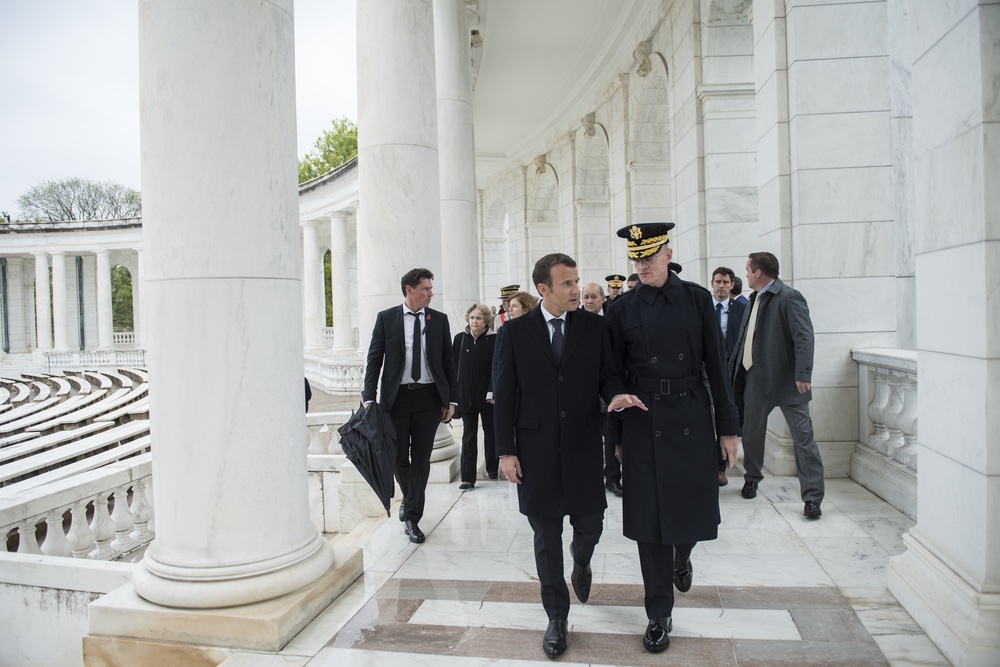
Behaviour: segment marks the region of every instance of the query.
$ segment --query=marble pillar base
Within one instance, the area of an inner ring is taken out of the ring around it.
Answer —
[[[851,459],[850,474],[851,479],[874,493],[910,518],[917,521],[917,479],[915,471],[861,444],[857,444]]]
[[[978,592],[921,543],[918,526],[902,537],[908,551],[888,559],[887,576],[889,590],[944,654],[953,664],[968,667],[995,665],[1000,651],[1000,595]]]
[[[218,648],[237,648],[261,651],[278,651],[356,580],[363,574],[363,555],[360,548],[336,546],[334,564],[324,576],[312,584],[278,598],[248,605],[218,609],[184,609],[164,607],[150,603],[139,596],[131,582],[92,602],[88,609],[88,634],[83,637],[84,663],[87,667],[151,664],[140,656],[160,655],[152,652],[165,643],[181,658],[169,664],[215,665],[210,656],[224,655]],[[168,664],[158,660],[155,664]]]

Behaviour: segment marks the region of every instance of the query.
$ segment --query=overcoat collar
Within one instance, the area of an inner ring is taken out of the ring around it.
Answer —
[[[566,311],[566,323],[567,331],[561,360],[556,360],[552,349],[551,338],[545,317],[541,312],[542,306],[540,305],[522,317],[530,318],[527,328],[544,354],[552,363],[558,367],[570,356],[573,350],[582,338],[584,322],[583,318],[577,317],[576,311]]]
[[[670,271],[667,282],[659,289],[649,285],[645,285],[637,286],[640,298],[647,304],[652,304],[655,299],[657,292],[662,292],[669,303],[675,303],[679,297],[680,293],[683,288],[683,283],[679,277],[674,273]]]

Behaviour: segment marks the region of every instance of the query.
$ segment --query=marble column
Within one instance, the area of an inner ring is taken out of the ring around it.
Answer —
[[[443,308],[448,315],[454,331],[464,320],[464,313],[471,304],[482,299],[478,289],[479,257],[477,241],[475,156],[473,130],[470,35],[464,0],[433,0],[434,30],[441,203],[442,270],[436,285],[443,294]]]
[[[303,285],[305,341],[305,349],[316,351],[323,347],[323,329],[325,325],[325,309],[323,287],[323,267],[322,258],[319,252],[319,239],[318,234],[319,220],[310,220],[301,223],[302,231],[303,263]]]
[[[344,212],[336,212],[329,215],[331,230],[330,246],[331,250],[331,290],[333,301],[334,353],[345,354],[353,352],[353,329],[351,321],[351,288],[349,276],[349,259],[348,214]]]
[[[54,349],[65,350],[69,347],[68,335],[67,288],[66,254],[62,252],[53,252],[52,257],[52,310]]]
[[[136,250],[136,269],[132,276],[132,298],[134,344],[138,348],[143,347],[143,340],[142,333],[144,330],[141,322],[146,310],[142,307],[143,287],[143,252],[141,248]]]
[[[95,252],[96,258],[97,315],[98,323],[98,348],[107,349],[113,347],[112,297],[110,256],[108,250],[99,250]]]
[[[35,293],[36,315],[36,350],[51,350],[53,345],[52,336],[52,326],[49,270],[48,257],[46,253],[35,253],[34,257],[35,261]]]
[[[912,121],[914,160],[917,348],[920,392],[918,494],[918,523],[902,538],[907,551],[890,559],[887,571],[889,589],[952,664],[963,666],[996,665],[1000,649],[1000,438],[997,397],[1000,393],[1000,298],[995,287],[1000,258],[997,185],[1000,181],[1000,39],[1000,5],[981,4],[959,11],[943,11],[941,3],[910,3],[912,63]]]
[[[312,584],[325,575],[335,559],[332,548],[309,519],[303,401],[302,298],[296,174],[294,61],[292,0],[261,3],[244,0],[145,0],[139,7],[140,87],[145,269],[143,281],[149,355],[151,433],[157,447],[153,464],[156,535],[132,578],[136,593],[159,606],[202,609],[245,605],[277,597]],[[95,624],[92,611],[91,633],[103,634]]]
[[[357,0],[359,168],[359,198],[365,205],[359,213],[357,239],[359,285],[360,349],[367,350],[377,311],[402,302],[399,278],[409,270],[418,266],[432,270],[440,281],[443,276],[440,190],[433,22],[431,0]],[[439,299],[431,305],[440,309]]]

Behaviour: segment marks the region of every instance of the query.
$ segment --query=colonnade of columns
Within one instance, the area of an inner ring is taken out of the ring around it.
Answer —
[[[140,275],[142,251],[115,247],[87,246],[85,241],[82,250],[43,250],[31,247],[31,234],[19,232],[16,241],[28,241],[28,247],[14,255],[5,256],[9,292],[3,314],[7,330],[13,332],[9,340],[10,353],[57,351],[76,349],[111,349],[114,345],[114,333],[112,290],[112,266],[123,251],[131,255],[123,264],[129,269],[132,279],[134,344],[140,345],[139,322],[141,296]]]
[[[306,354],[320,355],[331,353],[335,356],[355,356],[354,329],[357,325],[353,318],[352,303],[356,298],[356,287],[350,283],[351,244],[348,221],[351,213],[347,211],[335,211],[322,216],[323,219],[311,219],[301,222],[303,250],[303,310],[304,344]],[[333,339],[332,343],[324,337],[326,318],[326,300],[322,234],[326,221],[329,221],[329,248],[331,255],[330,291],[332,295],[333,317]]]

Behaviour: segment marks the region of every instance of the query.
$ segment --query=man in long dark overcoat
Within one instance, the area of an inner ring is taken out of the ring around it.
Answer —
[[[620,413],[623,481],[624,536],[637,541],[645,592],[645,606],[649,622],[642,643],[652,653],[668,648],[675,584],[680,591],[689,590],[692,579],[691,552],[697,541],[716,539],[720,521],[717,447],[721,446],[728,465],[733,466],[737,453],[738,417],[726,370],[724,345],[708,289],[682,280],[669,268],[672,252],[667,245],[673,223],[643,223],[620,229],[618,235],[628,240],[628,256],[634,260],[642,284],[621,296],[606,314],[620,371],[627,388],[649,407],[648,411],[631,410]],[[709,379],[710,391],[702,381],[703,366]]]
[[[552,254],[539,259],[533,270],[533,281],[542,297],[541,306],[505,324],[500,331],[494,380],[496,448],[504,478],[517,484],[520,512],[526,515],[534,533],[534,549],[543,605],[550,621],[543,640],[543,649],[550,659],[559,657],[565,650],[570,597],[563,573],[562,533],[564,518],[569,515],[574,534],[571,548],[574,564],[571,580],[579,601],[587,602],[591,583],[590,560],[603,529],[603,514],[607,505],[604,491],[601,396],[612,410],[641,405],[625,391],[616,374],[608,330],[603,317],[578,309],[580,298],[576,262],[564,254]]]

